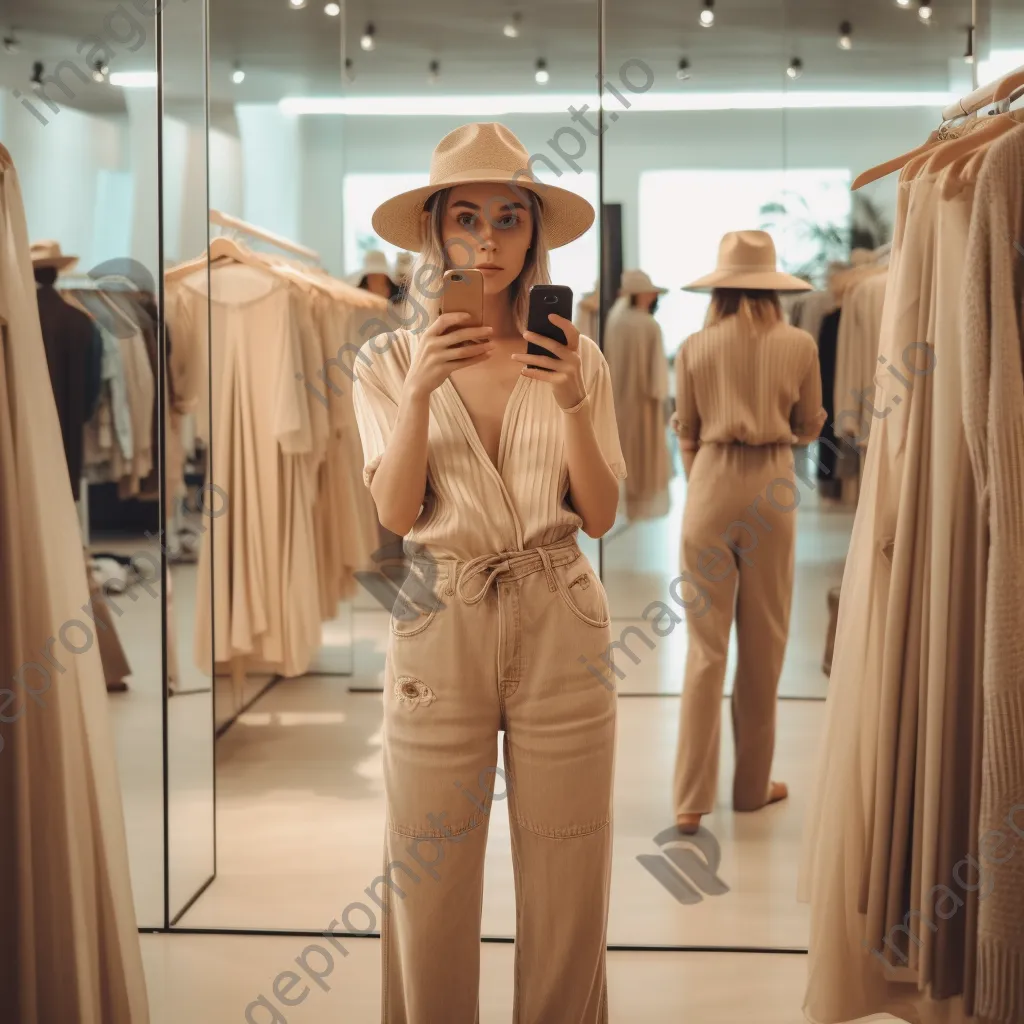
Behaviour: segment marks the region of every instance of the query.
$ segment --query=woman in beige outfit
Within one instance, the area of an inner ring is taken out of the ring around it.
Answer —
[[[365,476],[383,525],[405,539],[412,566],[392,620],[386,667],[383,758],[387,808],[384,874],[371,889],[382,909],[383,1019],[388,1024],[475,1024],[479,1019],[480,926],[487,823],[493,800],[508,797],[517,909],[514,1021],[607,1022],[605,951],[610,868],[615,695],[582,666],[592,653],[609,650],[611,621],[605,589],[575,542],[578,529],[599,537],[614,523],[622,466],[607,366],[597,346],[566,320],[551,316],[569,340],[565,347],[524,331],[530,285],[548,281],[547,249],[568,243],[589,229],[595,212],[570,192],[533,182],[525,149],[502,124],[470,124],[447,135],[434,152],[429,185],[394,198],[375,211],[373,224],[381,238],[419,253],[410,298],[426,312],[426,330],[401,330],[369,340],[356,361],[355,404],[365,456]],[[485,278],[484,327],[466,327],[464,314],[436,315],[440,275],[451,266],[480,268]],[[504,731],[504,770],[497,766],[497,732]],[[528,340],[543,346],[551,356],[525,355]]]
[[[816,343],[810,335],[784,322],[777,292],[809,289],[801,280],[776,271],[775,246],[765,231],[726,234],[720,248],[718,270],[686,288],[713,292],[705,329],[685,341],[677,358],[677,411],[675,420],[689,484],[682,534],[682,564],[706,599],[687,610],[689,643],[675,778],[675,808],[679,830],[694,833],[715,804],[719,759],[721,706],[730,635],[735,616],[738,638],[738,667],[731,701],[736,753],[733,808],[748,812],[785,798],[786,786],[769,781],[774,748],[776,693],[787,641],[794,564],[795,510],[801,498],[795,482],[791,446],[815,440],[825,420]]]

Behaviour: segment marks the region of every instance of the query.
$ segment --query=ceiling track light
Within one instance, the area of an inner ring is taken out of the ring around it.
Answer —
[[[930,22],[933,13],[933,9],[929,0],[920,0],[918,11],[919,19],[924,22]]]
[[[522,17],[519,12],[515,12],[511,16],[508,22],[503,25],[503,34],[508,38],[513,39],[518,37],[520,33],[520,28]]]
[[[681,81],[687,81],[691,78],[690,63],[688,59],[684,57],[679,60],[676,75],[677,79]]]
[[[343,80],[349,84],[355,81],[356,75],[352,58],[346,58],[344,64]]]
[[[233,66],[232,77],[233,83],[237,85],[242,83],[245,78],[245,72],[237,61]]]
[[[545,59],[541,58],[536,61],[535,80],[538,84],[545,84],[549,82],[550,76]]]
[[[103,61],[98,59],[94,63],[92,67],[92,78],[97,83],[101,83],[105,82],[109,73],[109,67]]]
[[[13,32],[3,38],[3,46],[6,53],[13,55],[18,53],[20,49],[20,44]]]
[[[803,63],[800,58],[794,57],[791,61],[786,72],[789,78],[795,80],[801,77],[803,70]]]
[[[974,43],[974,34],[975,30],[973,25],[967,27],[967,43],[964,58],[964,62],[970,65],[975,64]]]
[[[852,24],[848,21],[843,21],[839,28],[839,37],[837,43],[838,47],[842,50],[848,51],[853,48],[852,31],[853,31]]]
[[[704,0],[704,7],[700,14],[700,23],[702,27],[709,28],[713,26],[715,22],[714,0]]]
[[[367,52],[373,51],[376,45],[375,38],[375,25],[370,21],[366,26],[363,34],[360,40],[361,49]]]
[[[44,64],[40,61],[34,61],[32,73],[30,80],[33,86],[42,87],[43,84],[42,79],[45,71]]]
[[[428,69],[428,84],[436,84],[440,78],[440,62],[435,59],[430,62]]]
[[[324,11],[325,14],[330,17],[338,17],[341,12],[341,8],[339,4],[335,2],[329,2],[325,4]]]

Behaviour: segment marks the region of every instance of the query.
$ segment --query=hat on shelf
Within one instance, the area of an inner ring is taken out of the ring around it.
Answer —
[[[349,283],[358,286],[366,276],[373,274],[380,274],[386,276],[394,285],[399,283],[390,268],[385,254],[379,250],[370,250],[365,253],[362,267],[349,277]]]
[[[58,270],[66,270],[78,263],[79,257],[63,255],[59,241],[47,240],[30,244],[30,258],[34,268],[54,268]]]
[[[567,244],[585,233],[595,221],[595,210],[585,199],[565,189],[539,182],[534,177],[530,168],[531,157],[516,136],[504,125],[497,123],[472,123],[453,130],[439,142],[432,155],[428,185],[402,193],[383,203],[374,212],[371,222],[378,235],[401,248],[418,252],[422,248],[421,217],[427,199],[440,190],[460,185],[483,183],[507,184],[533,192],[539,198],[543,212],[543,232],[549,248],[556,248]]]
[[[624,271],[621,279],[620,296],[650,293],[665,294],[669,289],[654,285],[647,273],[638,269]]]
[[[811,285],[797,277],[778,270],[774,243],[770,235],[764,230],[728,232],[720,242],[717,270],[683,287],[685,291],[707,291],[719,288],[783,291],[806,291],[813,290]]]

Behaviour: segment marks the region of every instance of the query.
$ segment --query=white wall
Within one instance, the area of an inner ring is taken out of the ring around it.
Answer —
[[[12,93],[0,89],[0,132],[18,170],[31,240],[58,239],[65,252],[80,256],[82,271],[109,257],[111,247],[124,243],[126,212],[111,194],[112,187],[125,179],[111,176],[127,170],[127,125],[124,118],[99,118],[64,106],[56,116],[47,112],[49,124],[44,125],[25,110]]]

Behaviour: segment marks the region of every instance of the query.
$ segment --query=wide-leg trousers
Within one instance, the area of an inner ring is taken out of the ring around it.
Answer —
[[[768,802],[775,737],[777,690],[786,648],[793,587],[796,509],[802,499],[794,477],[792,449],[788,446],[705,445],[697,452],[690,476],[682,532],[682,564],[688,580],[701,591],[703,600],[687,602],[688,645],[674,786],[675,814],[707,814],[713,810],[718,786],[722,704],[731,630],[735,618],[738,656],[731,706],[736,760],[732,804],[737,811],[757,810]]]
[[[384,694],[384,761],[387,819],[383,874],[376,887],[382,898],[383,1016],[384,1024],[475,1024],[479,1019],[480,933],[487,824],[494,802],[507,800],[511,832],[516,904],[514,1024],[603,1024],[608,1020],[605,953],[611,858],[611,809],[617,696],[581,663],[611,642],[608,602],[602,584],[573,539],[550,547],[427,566],[430,587],[415,562],[393,615]],[[504,730],[504,767],[497,765],[497,736]],[[427,589],[437,596],[429,603],[421,598]]]

